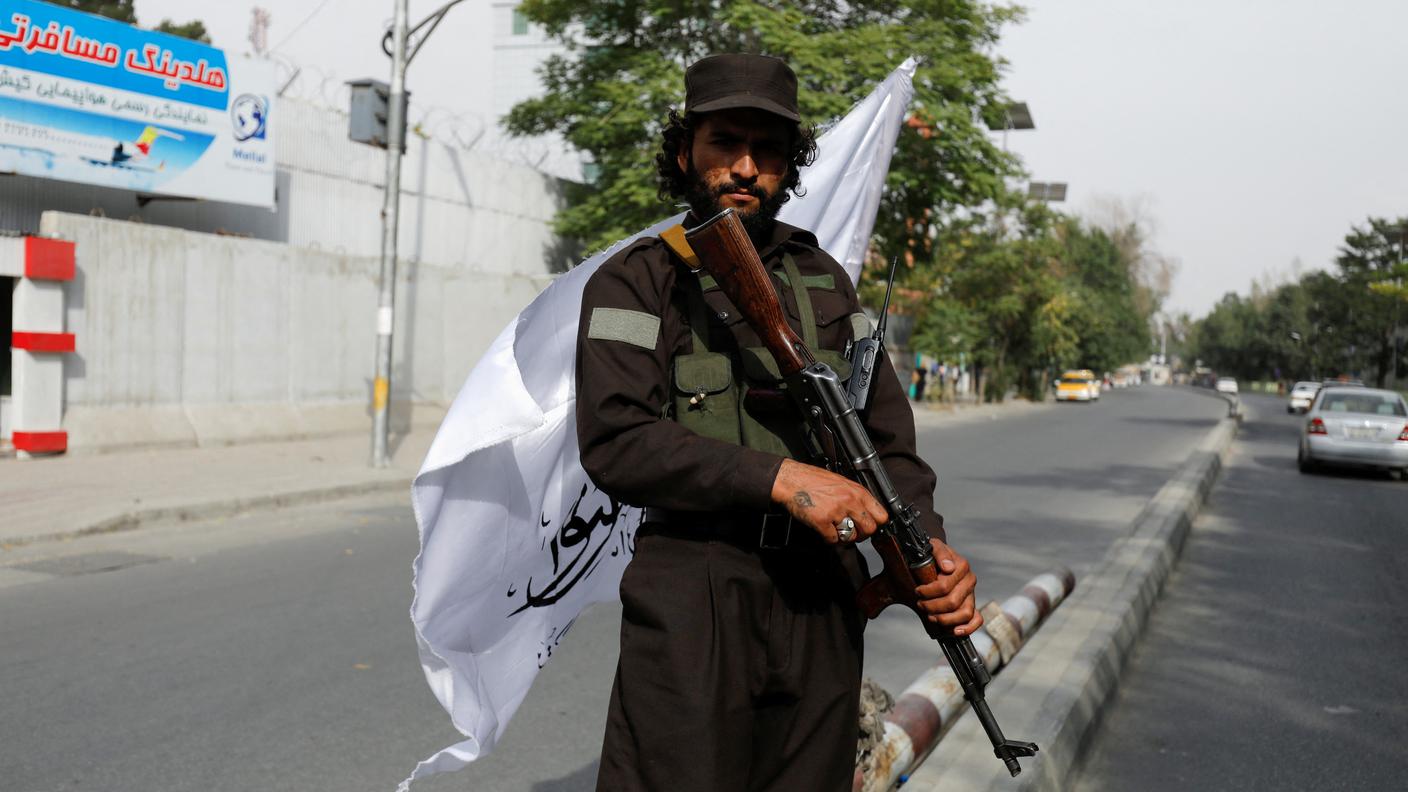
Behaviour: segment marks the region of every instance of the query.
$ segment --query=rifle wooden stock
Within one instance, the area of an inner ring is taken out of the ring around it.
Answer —
[[[768,274],[736,213],[731,207],[686,233],[686,238],[705,271],[714,277],[729,300],[740,310],[751,327],[758,333],[763,344],[773,355],[784,378],[794,374],[813,362],[811,353],[788,324]]]

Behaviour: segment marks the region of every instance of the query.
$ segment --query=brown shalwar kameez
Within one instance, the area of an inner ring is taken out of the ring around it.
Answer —
[[[612,693],[597,789],[618,792],[850,790],[854,766],[864,620],[853,599],[867,572],[854,545],[827,546],[806,526],[794,522],[784,548],[760,549],[761,516],[773,510],[769,495],[783,457],[698,435],[665,416],[671,397],[671,360],[693,350],[684,290],[699,288],[696,276],[657,238],[647,238],[630,245],[602,265],[585,287],[577,349],[577,418],[582,464],[600,489],[628,503],[650,508],[621,587],[623,610],[621,655]],[[867,428],[901,495],[916,506],[930,535],[943,539],[942,519],[932,510],[935,475],[916,453],[913,415],[888,358],[877,365]],[[851,315],[860,310],[849,278],[808,232],[779,223],[758,251],[770,272],[790,253],[807,284],[820,348],[840,352],[852,338]],[[735,350],[761,346],[758,337],[720,290],[703,292],[710,314],[710,339],[730,339]],[[798,304],[789,288],[773,280],[794,329],[800,331]],[[590,332],[594,316],[621,321],[598,324],[628,331]]]

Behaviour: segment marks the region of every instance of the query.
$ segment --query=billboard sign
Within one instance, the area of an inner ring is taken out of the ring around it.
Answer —
[[[275,77],[271,62],[234,56],[202,43],[31,0],[6,0],[0,13],[0,171],[144,192],[270,207],[274,206],[273,89]]]

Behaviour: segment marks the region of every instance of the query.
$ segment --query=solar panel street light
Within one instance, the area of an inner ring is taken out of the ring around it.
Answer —
[[[1010,103],[1005,109],[1003,119],[1000,123],[989,124],[989,128],[994,131],[1028,130],[1035,129],[1033,118],[1027,104],[1023,102]]]
[[[1066,199],[1067,183],[1030,182],[1028,186],[1028,197],[1034,200],[1050,202],[1062,202]]]
[[[1018,102],[1009,105],[1007,110],[1008,122],[1007,129],[1018,130],[1030,130],[1036,128],[1027,104],[1024,102]]]

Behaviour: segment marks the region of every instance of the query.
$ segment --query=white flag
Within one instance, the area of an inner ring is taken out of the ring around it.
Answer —
[[[465,739],[420,762],[400,790],[419,778],[460,768],[491,751],[537,675],[587,604],[617,599],[620,577],[632,554],[640,512],[598,491],[580,466],[575,424],[574,369],[578,322],[584,285],[600,264],[625,245],[681,222],[682,214],[663,221],[590,258],[551,284],[500,334],[471,373],[451,407],[414,482],[412,496],[422,548],[413,565],[415,594],[411,609],[422,665],[431,689]],[[801,175],[807,195],[785,204],[780,219],[815,232],[822,247],[842,264],[855,282],[859,275],[895,141],[911,96],[915,61],[911,57],[819,140],[819,159]]]

